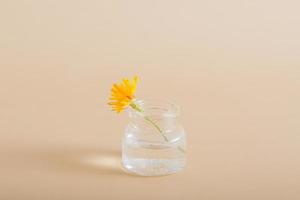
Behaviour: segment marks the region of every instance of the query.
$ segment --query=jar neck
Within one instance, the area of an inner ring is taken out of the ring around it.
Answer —
[[[145,101],[135,100],[131,106],[129,110],[129,114],[131,121],[133,125],[140,129],[151,129],[162,133],[176,128],[178,123],[179,114],[179,110],[178,106],[174,104],[167,101],[156,100],[150,101]]]

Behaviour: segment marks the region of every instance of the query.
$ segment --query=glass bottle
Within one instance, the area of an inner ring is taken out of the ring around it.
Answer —
[[[122,147],[122,164],[127,172],[145,176],[157,176],[175,173],[183,169],[186,163],[186,138],[184,128],[178,123],[179,113],[179,107],[172,103],[165,101],[135,101],[133,106],[129,110],[130,121],[125,130]]]

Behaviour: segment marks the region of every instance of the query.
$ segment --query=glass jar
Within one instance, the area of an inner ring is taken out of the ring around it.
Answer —
[[[166,101],[135,101],[134,104],[138,109],[129,108],[130,123],[126,126],[122,148],[122,162],[123,166],[128,172],[145,176],[154,176],[165,175],[175,173],[183,169],[186,163],[186,138],[184,128],[178,123],[179,111],[178,106]]]

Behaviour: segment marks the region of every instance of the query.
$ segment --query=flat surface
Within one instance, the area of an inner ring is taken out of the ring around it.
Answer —
[[[112,199],[121,200],[145,199],[232,200],[300,200],[300,51],[299,26],[300,22],[299,5],[296,1],[190,1],[66,1],[30,1],[2,0],[0,6],[0,200],[7,200],[88,200]],[[118,115],[110,111],[106,104],[111,84],[126,76],[131,77],[136,74],[140,77],[137,95],[139,99],[162,98],[176,102],[182,109],[181,119],[188,135],[188,166],[183,172],[169,176],[149,178],[128,175],[120,169],[121,141],[123,130],[128,120],[126,113]]]

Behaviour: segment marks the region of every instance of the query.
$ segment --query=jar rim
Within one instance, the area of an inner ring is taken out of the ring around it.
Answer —
[[[144,111],[146,115],[152,112],[158,112],[155,114],[158,114],[167,117],[175,117],[179,116],[180,112],[180,107],[176,104],[169,100],[163,99],[151,99],[143,100],[137,99],[133,101],[140,106],[141,106]],[[136,113],[137,112],[132,109],[129,110],[130,114]]]

